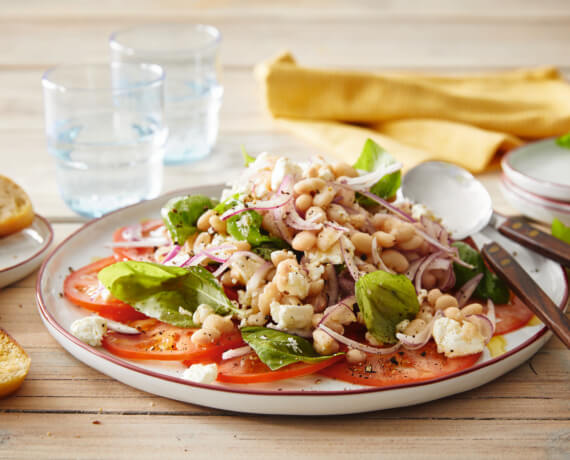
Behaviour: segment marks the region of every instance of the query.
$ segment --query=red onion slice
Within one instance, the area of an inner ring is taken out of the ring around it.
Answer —
[[[224,259],[216,256],[207,250],[204,250],[200,252],[205,255],[208,258],[213,261],[223,264],[228,259]]]
[[[241,356],[242,356],[251,352],[252,351],[251,346],[247,345],[241,347],[224,351],[221,356],[222,360],[226,360]]]
[[[328,307],[326,312],[319,322],[317,326],[321,324],[325,324],[327,320],[332,314],[340,309],[344,308],[348,309],[352,313],[354,313],[353,309],[350,305],[356,302],[356,296],[351,296],[342,300],[336,304]]]
[[[407,335],[402,333],[396,333],[396,338],[398,338],[406,349],[411,350],[416,350],[424,346],[428,343],[432,336],[433,328],[435,321],[442,316],[441,311],[438,311],[431,320],[422,331],[414,336]]]
[[[372,240],[372,260],[374,264],[382,270],[392,274],[396,273],[395,272],[387,267],[383,261],[379,253],[378,248],[378,244],[377,240],[373,235]]]
[[[164,246],[169,244],[169,240],[164,238],[147,238],[147,239],[132,241],[121,241],[109,242],[104,246],[114,248],[114,247],[131,248],[150,248],[155,247]]]
[[[391,174],[401,169],[403,165],[397,162],[396,163],[389,165],[385,167],[369,173],[361,175],[357,177],[344,179],[343,182],[348,185],[357,190],[361,189],[363,190],[367,190],[375,184],[386,175]]]
[[[485,339],[485,345],[490,341],[494,333],[495,328],[493,324],[489,318],[485,315],[479,314],[481,315],[469,315],[465,317],[465,321],[468,321],[477,326],[482,335]]]
[[[323,225],[318,223],[311,222],[300,217],[295,208],[290,202],[284,211],[286,213],[286,217],[285,222],[291,227],[298,230],[320,230]]]
[[[342,226],[333,222],[325,222],[324,225],[333,229],[337,231],[344,232],[349,232],[350,230],[349,228]]]
[[[325,267],[325,272],[327,281],[326,286],[327,304],[330,305],[336,303],[338,296],[339,290],[338,279],[335,268],[332,264],[327,264]]]
[[[341,252],[346,265],[351,275],[355,282],[361,277],[360,272],[354,260],[354,258],[345,247],[343,243],[344,236],[341,236],[339,240]]]
[[[263,264],[267,261],[253,252],[247,251],[237,251],[231,255],[228,259],[213,272],[213,277],[219,277],[229,266],[234,260],[238,257],[246,256],[256,261],[261,264]]]
[[[456,279],[452,264],[451,263],[448,269],[447,277],[441,284],[441,289],[442,291],[446,291],[451,289],[455,286]]]
[[[400,348],[401,344],[400,342],[393,346],[388,348],[380,348],[366,345],[356,341],[348,338],[342,335],[331,329],[323,324],[320,324],[317,328],[321,329],[331,337],[339,342],[344,344],[352,348],[357,349],[364,352],[372,354],[383,355],[392,353],[396,351]]]
[[[194,266],[198,265],[204,260],[207,258],[207,255],[202,252],[201,252],[190,258],[180,265],[180,267],[185,268],[190,266]]]
[[[413,223],[417,221],[412,217],[398,208],[387,201],[370,192],[364,191],[360,191],[358,192],[367,197],[373,201],[381,205],[393,213],[398,215],[405,220]]]
[[[411,280],[409,281],[413,281],[416,276],[416,274],[421,264],[424,262],[425,258],[420,258],[415,260],[410,264],[408,269],[405,274],[407,278]]]
[[[162,264],[164,264],[168,262],[174,258],[179,252],[181,250],[181,246],[177,244],[174,244],[172,249],[171,250],[166,256],[162,262]]]
[[[489,319],[491,322],[493,326],[493,333],[494,333],[496,326],[496,320],[495,307],[494,302],[490,299],[488,299],[487,304],[487,311],[486,315]]]
[[[456,294],[456,300],[457,298],[459,308],[463,307],[471,297],[483,277],[483,273],[480,273],[464,284],[459,290]]]
[[[278,208],[271,211],[273,214],[275,224],[278,230],[281,237],[290,244],[291,244],[293,238],[291,232],[291,231],[284,221],[284,216],[283,214],[284,208]]]
[[[231,209],[222,214],[221,220],[224,221],[238,214],[248,211],[264,211],[276,209],[284,206],[288,204],[292,200],[292,196],[282,195],[276,199],[260,202],[253,203],[253,205],[238,209]]]
[[[415,282],[416,292],[419,293],[422,288],[422,278],[425,271],[431,264],[436,258],[441,256],[441,252],[435,252],[426,257],[419,267],[417,272]]]

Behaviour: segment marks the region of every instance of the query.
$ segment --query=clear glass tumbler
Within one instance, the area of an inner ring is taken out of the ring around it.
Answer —
[[[193,162],[208,155],[215,144],[218,132],[219,118],[223,89],[219,81],[219,61],[218,57],[221,38],[219,31],[212,26],[197,24],[150,24],[114,33],[109,40],[113,62],[152,62],[161,65],[165,70],[166,75],[165,88],[165,113],[169,131],[169,137],[166,148],[165,164],[181,164]]]
[[[162,186],[164,148],[168,133],[163,119],[164,91],[164,71],[160,66],[152,64],[136,64],[106,63],[102,64],[81,64],[60,66],[47,71],[42,78],[45,109],[45,121],[48,149],[56,161],[57,182],[63,199],[74,212],[87,217],[97,217],[118,208],[157,196]]]

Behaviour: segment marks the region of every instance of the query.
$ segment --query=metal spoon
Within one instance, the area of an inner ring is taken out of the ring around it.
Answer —
[[[458,240],[471,236],[485,258],[494,270],[543,322],[570,348],[570,323],[564,314],[507,251],[495,242],[497,234],[493,227],[498,227],[500,232],[520,243],[530,247],[545,256],[570,267],[570,246],[532,227],[523,219],[508,219],[493,213],[491,197],[481,183],[465,170],[453,164],[433,161],[420,164],[412,169],[403,177],[402,192],[407,199],[423,204],[435,214],[450,231],[453,238]]]

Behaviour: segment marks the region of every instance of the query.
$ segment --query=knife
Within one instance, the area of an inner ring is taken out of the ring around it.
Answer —
[[[493,213],[489,223],[493,227],[505,236],[534,251],[561,264],[567,268],[570,268],[570,245],[530,225],[529,221],[523,217],[511,217],[509,218]]]
[[[557,307],[551,299],[515,259],[528,250],[514,242],[508,245],[516,249],[509,252],[497,242],[503,238],[492,226],[488,226],[471,237],[485,259],[497,275],[507,283],[510,288],[563,343],[570,349],[570,322],[562,310]],[[514,230],[519,231],[522,226]]]

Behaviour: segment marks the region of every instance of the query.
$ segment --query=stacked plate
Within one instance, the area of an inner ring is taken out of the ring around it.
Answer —
[[[503,158],[502,163],[503,174],[501,178],[501,189],[508,202],[523,214],[534,219],[550,224],[555,217],[570,226],[570,149],[558,146],[555,139],[547,139],[547,140],[531,143],[510,152]]]

